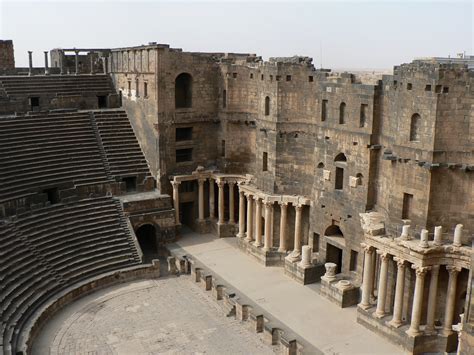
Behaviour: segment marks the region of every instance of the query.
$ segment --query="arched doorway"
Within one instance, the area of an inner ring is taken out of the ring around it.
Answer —
[[[340,273],[342,268],[343,254],[343,250],[334,244],[340,245],[337,242],[337,238],[344,238],[343,234],[338,225],[331,225],[326,229],[325,233],[325,237],[327,242],[326,255],[326,262],[331,262],[337,264],[337,269],[336,273]],[[335,242],[333,245],[331,241]]]
[[[176,77],[175,82],[175,108],[192,108],[192,76],[187,73],[182,73]]]
[[[155,226],[151,224],[144,224],[137,229],[135,233],[141,249],[145,257],[146,256],[153,255],[158,252],[157,243],[157,235]]]

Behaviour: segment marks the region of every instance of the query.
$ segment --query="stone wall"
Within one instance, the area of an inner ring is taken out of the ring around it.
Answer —
[[[13,41],[11,40],[0,40],[0,70],[4,70],[13,69],[15,68],[14,53]]]

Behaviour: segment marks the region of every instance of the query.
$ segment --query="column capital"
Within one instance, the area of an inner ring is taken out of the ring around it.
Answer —
[[[252,196],[252,200],[253,199],[257,202],[262,199],[258,196],[256,195],[250,195]]]
[[[181,181],[173,181],[175,180],[171,181],[171,183],[173,187],[178,187],[181,183]]]
[[[248,199],[252,198],[253,195],[251,195],[253,194],[247,191],[241,191],[244,193],[245,197],[249,198]]]
[[[304,205],[305,204],[297,203],[295,204],[294,205],[296,210],[301,211]]]
[[[461,271],[462,268],[457,266],[451,265],[447,265],[446,268],[449,274],[454,276]]]
[[[278,204],[283,207],[284,205],[285,209],[288,205],[290,203],[287,201],[279,201]]]
[[[406,265],[406,260],[399,257],[393,257],[393,260],[397,263],[397,267],[400,268],[405,267]]]
[[[225,181],[221,180],[217,180],[218,189],[219,188],[223,188],[225,184]]]
[[[376,250],[377,254],[379,254],[382,261],[388,261],[390,259],[391,255],[391,254],[388,253],[380,250]]]
[[[375,248],[370,245],[365,243],[361,243],[361,246],[365,253],[369,254],[369,255],[373,253],[375,250]]]
[[[266,207],[272,207],[274,203],[274,201],[265,200],[264,203]]]
[[[424,277],[426,274],[431,268],[429,267],[424,267],[412,264],[411,268],[415,270],[417,278],[418,277]]]
[[[235,186],[236,182],[234,181],[228,181],[227,184],[231,187]]]
[[[199,185],[203,185],[206,180],[206,178],[198,178],[197,181]]]

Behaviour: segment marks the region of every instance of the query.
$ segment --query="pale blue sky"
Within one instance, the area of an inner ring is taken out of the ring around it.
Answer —
[[[27,66],[27,50],[34,50],[34,66],[43,66],[43,51],[58,47],[102,47],[109,48],[144,44],[153,41],[164,43],[188,51],[253,52],[264,57],[277,56],[307,55],[313,57],[315,65],[319,67],[321,62],[320,46],[322,50],[323,66],[329,68],[389,68],[421,56],[452,56],[460,52],[473,53],[473,6],[471,1],[364,1],[260,1],[130,1],[44,1],[0,0],[0,39],[14,39],[16,66]]]

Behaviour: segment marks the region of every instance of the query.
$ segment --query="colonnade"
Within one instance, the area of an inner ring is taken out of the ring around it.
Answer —
[[[209,218],[212,219],[216,218],[215,199],[215,181],[217,185],[218,202],[217,215],[218,224],[235,224],[234,193],[234,189],[237,181],[217,178],[211,178],[200,177],[196,179],[198,186],[198,221],[205,221],[205,202],[204,185],[207,180],[209,180],[209,198],[208,202],[209,210]],[[179,186],[182,181],[171,181],[173,189],[173,198],[176,222],[180,225],[179,190]],[[229,188],[228,209],[229,213],[229,217],[227,221],[225,219],[225,184],[227,184]]]
[[[246,211],[246,224],[244,218],[240,218],[239,223],[239,230],[238,237],[243,239],[257,247],[263,247],[263,251],[268,251],[274,248],[272,232],[273,232],[273,215],[275,203],[278,203],[280,207],[279,239],[278,252],[286,252],[288,249],[288,223],[287,219],[289,202],[285,201],[275,201],[258,195],[251,192],[239,189],[239,216],[245,215],[245,206],[247,206]],[[302,216],[303,204],[295,204],[295,218],[294,247],[291,255],[296,258],[301,254],[302,238]],[[264,211],[264,221],[263,236],[261,221],[262,207]]]
[[[374,290],[374,281],[376,262],[377,257],[380,262],[376,310],[374,314],[376,318],[382,318],[388,315],[386,308],[388,279],[389,275],[388,270],[389,263],[392,259],[396,264],[397,270],[395,284],[395,292],[392,318],[387,324],[397,328],[404,324],[402,319],[404,296],[406,292],[413,292],[413,302],[411,312],[410,326],[406,333],[411,336],[434,334],[436,332],[435,328],[436,310],[438,294],[438,282],[440,265],[424,266],[416,265],[405,260],[365,244],[363,246],[365,254],[361,300],[359,307],[366,309],[373,307],[370,300]],[[444,321],[441,335],[448,336],[453,332],[452,327],[455,314],[456,292],[458,275],[463,268],[451,265],[445,265],[449,275],[444,313]],[[420,328],[422,315],[425,281],[425,277],[430,273],[430,279],[426,321],[424,332]],[[406,290],[405,275],[409,267],[415,270],[415,281],[414,290]]]

